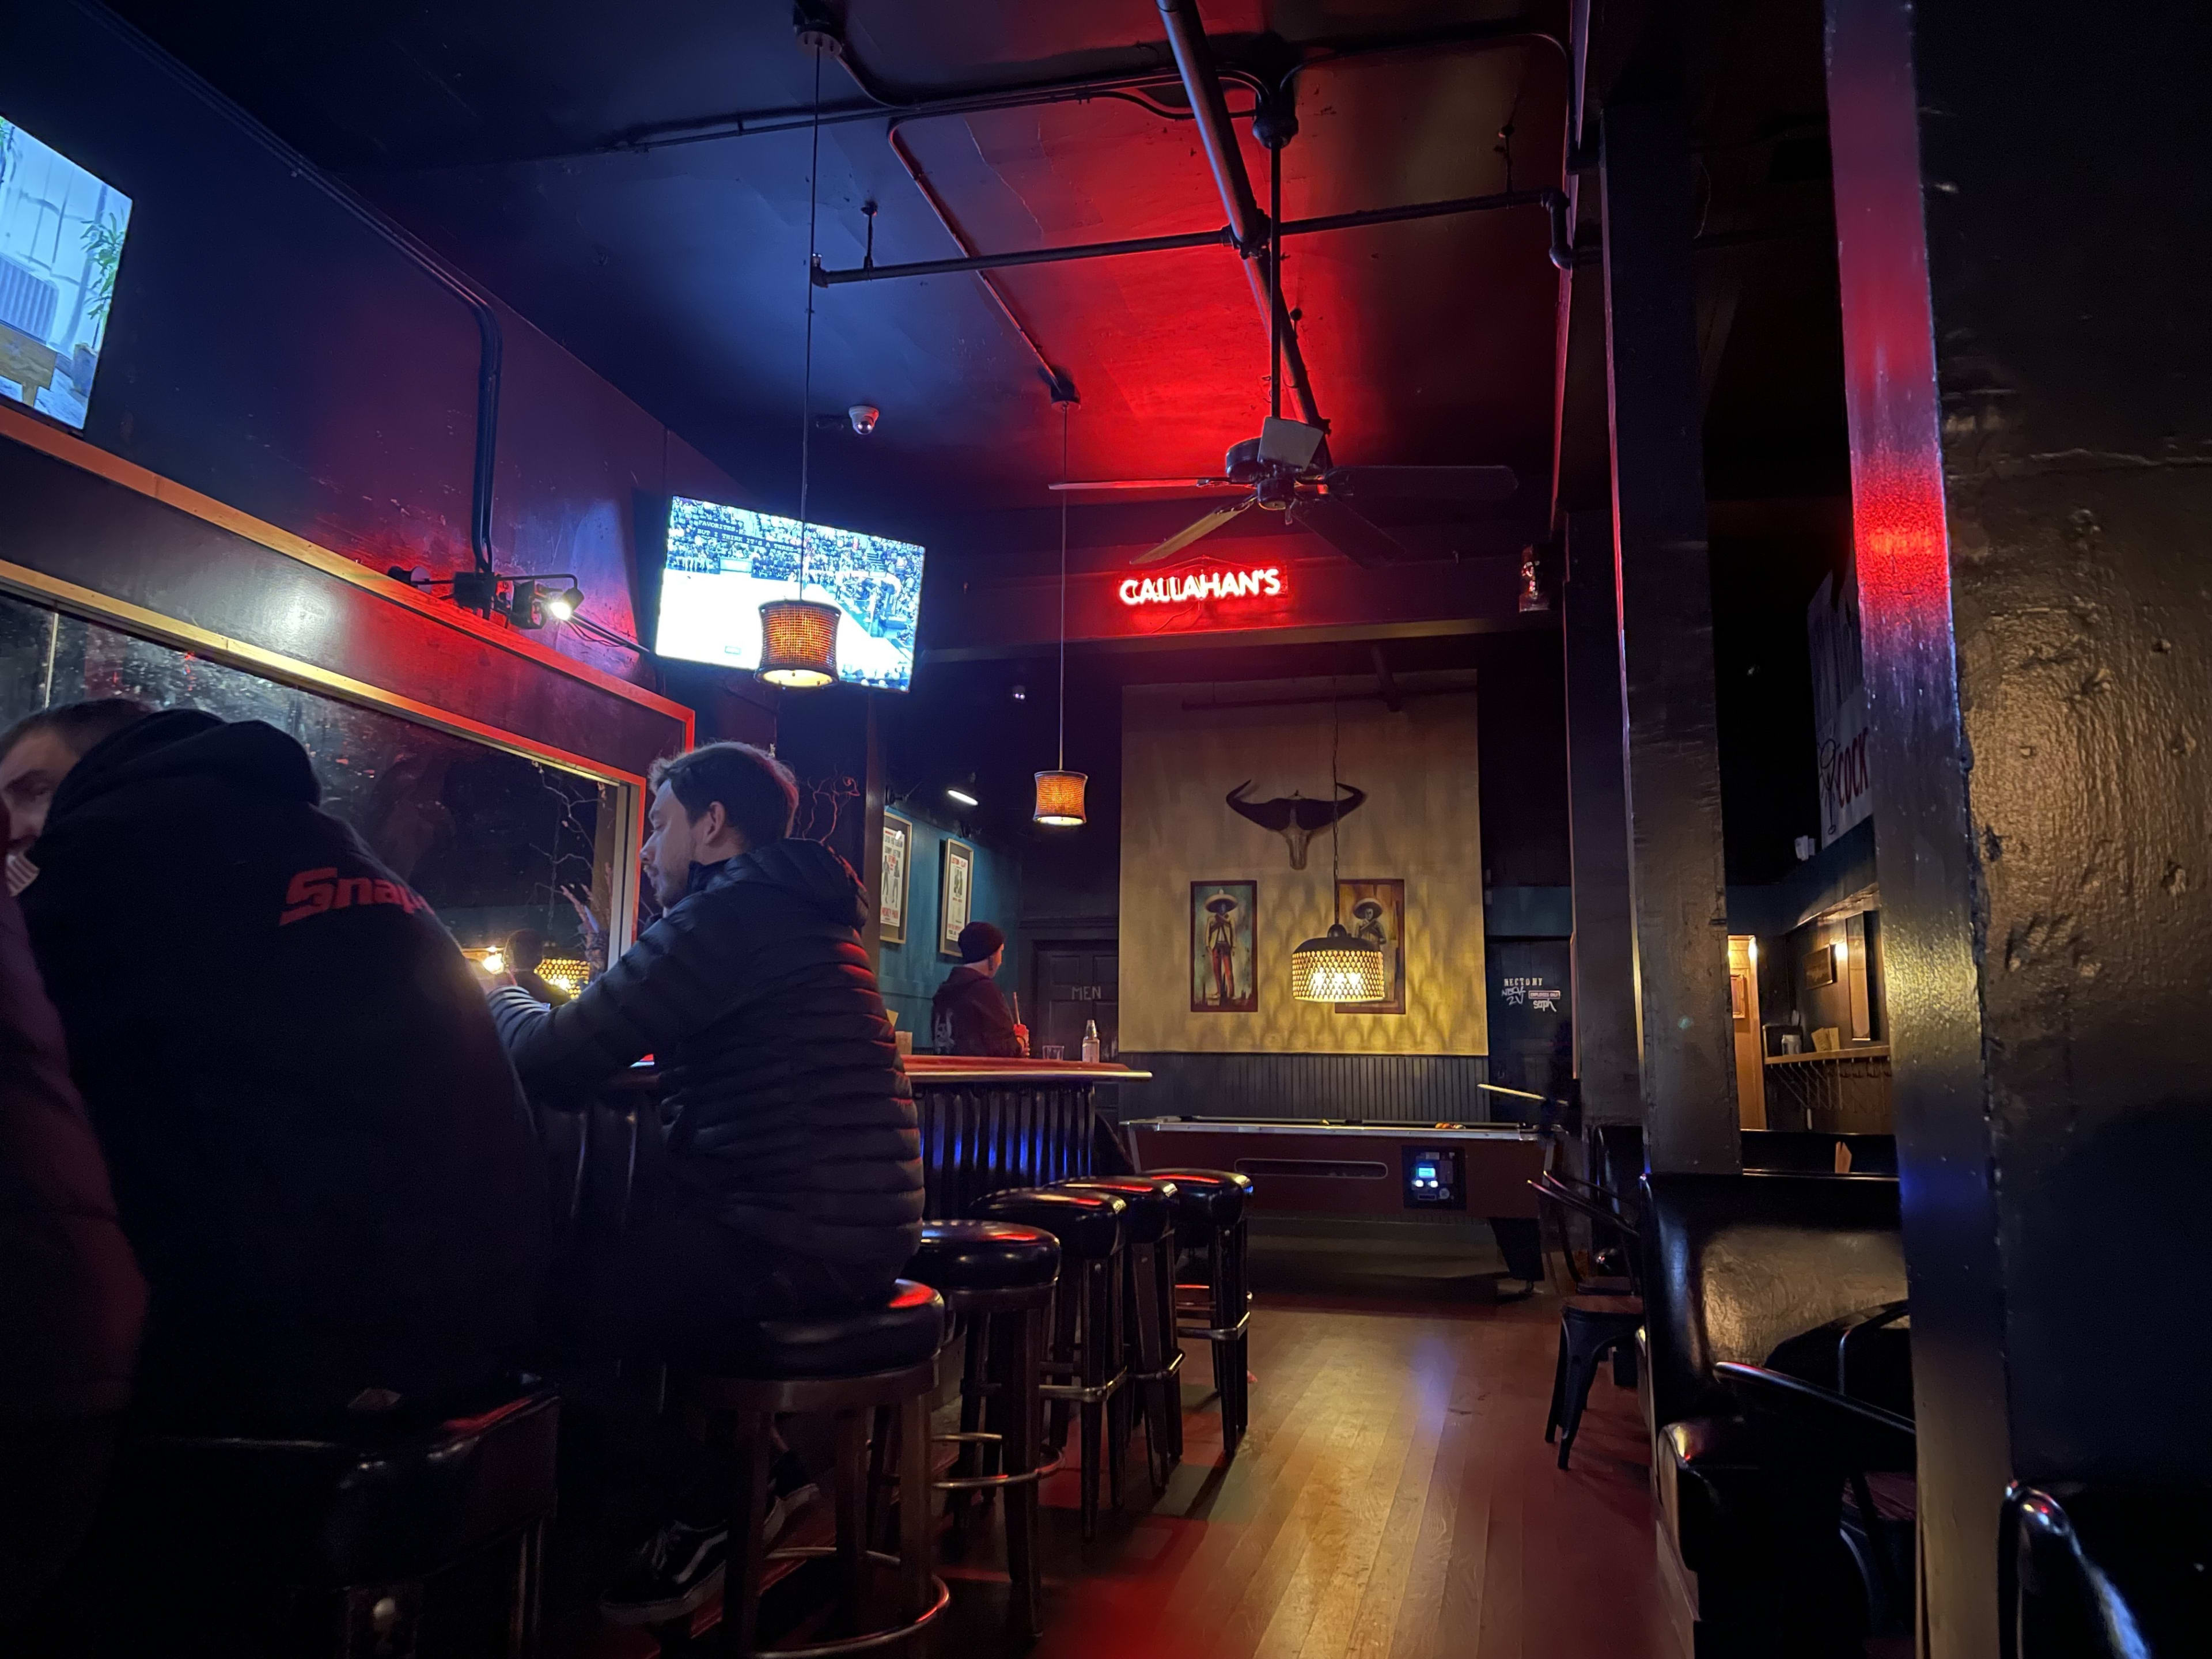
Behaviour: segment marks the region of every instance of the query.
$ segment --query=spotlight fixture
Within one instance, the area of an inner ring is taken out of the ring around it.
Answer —
[[[478,960],[479,969],[488,975],[497,976],[505,971],[507,964],[502,952],[495,948],[486,951]]]
[[[975,791],[975,775],[971,773],[964,781],[945,786],[944,792],[947,798],[957,804],[970,808],[980,807],[980,799]]]
[[[572,619],[581,605],[583,595],[569,573],[514,577],[507,611],[514,627],[531,630]],[[566,587],[556,587],[552,584],[566,582]]]

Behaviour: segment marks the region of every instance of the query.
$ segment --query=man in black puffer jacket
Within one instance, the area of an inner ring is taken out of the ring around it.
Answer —
[[[301,744],[272,726],[184,709],[151,714],[125,707],[97,742],[73,707],[35,715],[0,740],[0,787],[21,784],[33,754],[58,784],[29,859],[38,870],[21,899],[38,963],[65,1031],[74,1074],[112,1170],[118,1212],[151,1290],[137,1395],[140,1409],[192,1422],[313,1425],[330,1413],[465,1400],[500,1376],[532,1334],[548,1228],[543,1164],[527,1112],[465,959],[432,913],[343,823],[318,809],[319,787]]]
[[[864,1305],[884,1297],[918,1243],[923,1196],[915,1106],[860,935],[867,903],[854,871],[826,845],[789,838],[797,793],[788,770],[760,750],[726,742],[696,750],[655,767],[645,865],[665,913],[619,961],[571,1002],[550,1010],[515,988],[493,993],[494,1016],[526,1088],[540,1097],[588,1091],[645,1054],[654,1054],[665,1076],[670,1179],[618,1249],[568,1278],[555,1314],[578,1346],[629,1355],[711,1357],[732,1322]]]
[[[918,1243],[924,1196],[915,1105],[860,935],[868,911],[860,878],[829,847],[789,838],[798,794],[790,772],[767,753],[744,744],[720,742],[656,765],[644,864],[664,912],[635,946],[570,1002],[550,1009],[512,986],[492,993],[493,1014],[526,1088],[539,1099],[585,1094],[647,1053],[662,1069],[669,1156],[665,1180],[641,1197],[624,1237],[560,1270],[552,1302],[556,1340],[573,1355],[666,1360],[726,1356],[741,1322],[882,1304]],[[699,1606],[720,1582],[726,1548],[726,1480],[707,1480],[606,1595],[602,1610],[625,1623],[673,1620]],[[773,1528],[805,1480],[785,1459],[768,1518]]]

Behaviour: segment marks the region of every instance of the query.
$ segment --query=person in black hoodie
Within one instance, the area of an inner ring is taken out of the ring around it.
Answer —
[[[37,872],[21,896],[33,949],[113,1179],[117,1209],[151,1291],[137,1391],[139,1408],[191,1424],[296,1424],[462,1398],[497,1378],[528,1340],[539,1301],[549,1215],[534,1129],[468,964],[426,903],[325,812],[305,750],[275,727],[179,709],[138,718],[89,745],[61,775],[29,860]],[[27,744],[42,752],[77,726],[66,708],[34,716],[0,741],[0,788],[14,778]]]
[[[924,1195],[914,1101],[861,937],[868,910],[860,878],[826,845],[790,838],[798,793],[790,772],[767,753],[741,744],[718,742],[655,765],[644,864],[663,913],[628,951],[571,1001],[549,1009],[514,987],[492,992],[494,1016],[526,1088],[536,1097],[582,1097],[649,1053],[666,1081],[667,1174],[618,1244],[564,1268],[556,1282],[553,1322],[570,1352],[663,1361],[727,1357],[744,1322],[881,1305],[919,1242]],[[643,1621],[678,1617],[713,1590],[726,1545],[720,1519],[667,1529],[603,1605],[612,1616]]]

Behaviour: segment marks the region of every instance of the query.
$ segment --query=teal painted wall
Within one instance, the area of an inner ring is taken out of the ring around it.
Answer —
[[[883,945],[877,975],[887,1006],[897,1012],[899,1030],[913,1031],[918,1051],[931,1049],[931,1004],[938,988],[957,963],[938,951],[942,844],[953,832],[905,804],[893,809],[913,822],[906,944]],[[959,837],[975,851],[975,895],[970,918],[994,922],[1007,933],[1006,961],[997,980],[1002,992],[1011,997],[1018,988],[1018,970],[1023,958],[1020,930],[1022,869],[1019,859],[963,836]]]

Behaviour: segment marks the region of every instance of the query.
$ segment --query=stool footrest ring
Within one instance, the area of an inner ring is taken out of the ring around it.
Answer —
[[[1124,1385],[1131,1374],[1125,1369],[1103,1382],[1088,1388],[1076,1383],[1043,1383],[1039,1386],[1038,1393],[1044,1400],[1077,1402],[1082,1404],[1096,1404],[1108,1400]]]
[[[950,1603],[950,1590],[944,1578],[933,1573],[929,1581],[934,1597],[929,1607],[915,1619],[885,1629],[846,1638],[785,1648],[753,1650],[748,1659],[828,1659],[831,1656],[872,1651],[909,1640],[918,1632],[935,1621]],[[830,1558],[839,1553],[835,1546],[808,1546],[777,1549],[768,1553],[768,1561]],[[897,1570],[903,1566],[896,1556],[870,1549],[862,1553],[872,1564]]]
[[[1252,1316],[1248,1311],[1235,1325],[1227,1328],[1177,1325],[1178,1337],[1197,1338],[1216,1342],[1233,1340],[1245,1336]]]

